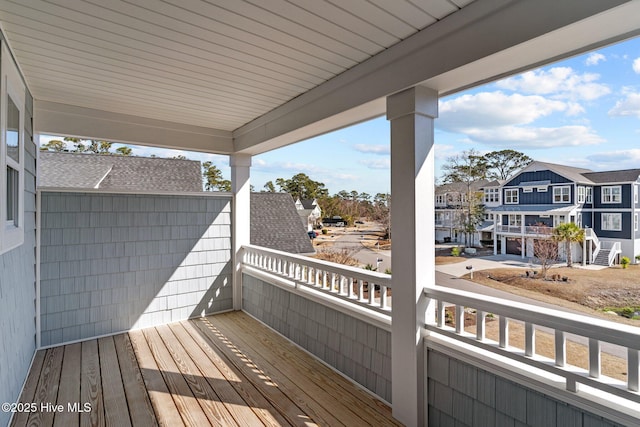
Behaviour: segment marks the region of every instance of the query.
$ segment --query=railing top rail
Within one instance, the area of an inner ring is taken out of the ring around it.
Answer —
[[[353,277],[370,281],[380,285],[391,287],[391,276],[387,274],[344,265],[299,255],[253,245],[244,245],[243,247],[252,252],[266,255],[275,256],[282,259],[313,267],[334,273],[351,276]]]
[[[479,310],[534,324],[551,328],[582,336],[596,339],[629,348],[640,350],[640,328],[574,313],[497,298],[436,286],[424,288],[425,294],[429,297],[460,305],[472,307]]]

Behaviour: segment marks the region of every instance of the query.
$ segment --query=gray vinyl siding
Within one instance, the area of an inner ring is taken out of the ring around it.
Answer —
[[[385,400],[391,403],[391,336],[390,332],[320,304],[248,275],[243,274],[243,309],[250,314],[339,371]]]
[[[36,296],[35,286],[36,206],[35,184],[36,166],[36,148],[32,141],[31,123],[33,107],[33,100],[27,91],[25,122],[24,152],[25,158],[24,181],[24,242],[21,246],[0,255],[0,331],[2,338],[0,342],[0,402],[16,402],[36,348],[35,303]],[[0,412],[0,425],[7,425],[11,414],[7,412]]]
[[[231,249],[231,198],[221,196],[125,195],[117,194],[42,192],[41,279],[41,321],[42,345],[46,346],[139,328],[157,325],[232,308]]]
[[[615,427],[619,425],[594,414],[555,399],[532,389],[456,359],[436,350],[429,349],[427,362],[428,370],[428,411],[429,425],[438,426],[473,427],[485,427],[489,426],[502,427],[528,426],[533,427]]]

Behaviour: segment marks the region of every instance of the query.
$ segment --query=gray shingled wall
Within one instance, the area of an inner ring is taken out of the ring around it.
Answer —
[[[33,101],[27,92],[24,139],[25,143],[24,198],[24,241],[23,245],[0,255],[0,402],[13,402],[17,400],[28,371],[36,347],[35,334],[35,264],[36,228],[35,215],[36,198],[35,183],[35,166],[36,147],[32,140],[31,118]],[[0,412],[0,425],[7,425],[11,414],[7,412]]]
[[[428,349],[428,371],[429,425],[444,427],[484,427],[488,426],[505,427],[612,427],[619,425],[511,381],[463,362],[437,351]]]
[[[41,274],[41,317],[42,345],[45,346],[175,321],[232,308],[231,273],[231,198],[222,196],[128,195],[88,193],[42,192]]]
[[[251,276],[243,274],[243,309],[250,314],[277,331],[328,364],[387,401],[391,403],[391,336],[390,332],[295,294]]]

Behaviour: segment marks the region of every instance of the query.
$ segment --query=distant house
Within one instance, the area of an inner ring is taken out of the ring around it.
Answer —
[[[480,180],[472,183],[468,189],[467,184],[461,182],[449,183],[437,186],[435,190],[435,240],[443,242],[464,242],[463,232],[466,210],[469,204],[468,196],[469,190],[480,206],[493,205],[487,200],[493,200],[492,196],[496,190],[499,195],[499,181]],[[485,213],[482,221],[476,228],[476,232],[470,236],[469,246],[481,245],[483,242],[488,243],[493,240],[492,234],[493,224],[490,214]]]
[[[86,190],[90,189],[116,193],[125,192],[180,193],[203,192],[200,162],[191,160],[84,154],[74,153],[40,152],[39,157],[40,173],[38,187],[43,189]],[[292,197],[286,193],[251,193],[251,230],[250,243],[256,245],[297,254],[315,253],[305,228],[302,224]]]
[[[302,221],[302,223],[306,228],[309,231],[313,230],[314,227],[319,224],[321,219],[322,211],[319,206],[316,199],[305,199],[297,198],[295,202],[295,206]]]
[[[640,233],[639,224],[640,204],[638,198],[640,183],[640,169],[594,172],[590,170],[543,162],[533,162],[508,180],[501,188],[501,205],[491,209],[497,224],[495,238],[501,253],[516,254],[526,257],[533,257],[533,242],[563,222],[572,222],[585,229],[586,239],[582,245],[576,244],[573,253],[584,262],[609,265],[621,254],[633,259],[640,253]]]
[[[159,158],[150,158],[130,156],[48,152],[39,152],[39,187],[73,189],[97,189],[106,191],[169,192],[199,192],[203,191],[201,165],[199,161]]]

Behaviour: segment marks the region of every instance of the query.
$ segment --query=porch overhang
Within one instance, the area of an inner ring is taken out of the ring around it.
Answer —
[[[74,74],[73,81],[79,80],[73,67],[62,67],[57,61],[44,78],[34,63],[34,57],[48,54],[42,49],[35,50],[29,39],[43,39],[36,12],[15,11],[13,5],[0,8],[3,29],[35,99],[35,129],[39,132],[227,154],[235,152],[254,155],[382,115],[385,111],[384,97],[417,85],[426,85],[441,96],[640,34],[636,18],[640,13],[640,2],[624,0],[594,1],[569,0],[565,1],[544,0],[533,2],[510,0],[476,0],[471,2],[459,2],[460,9],[432,23],[425,22],[422,30],[357,63],[343,72],[337,72],[309,89],[292,92],[279,103],[265,102],[261,93],[255,91],[256,105],[248,106],[245,100],[235,99],[231,92],[251,93],[252,87],[226,86],[226,81],[202,77],[205,85],[215,83],[220,90],[203,90],[192,80],[163,80],[165,84],[142,82],[140,72],[134,75],[109,74],[107,68],[89,77],[83,73],[81,84],[71,86],[65,77]],[[167,101],[168,84],[183,87],[178,106]],[[94,53],[79,47],[71,53],[78,63],[90,63]],[[139,58],[131,57],[127,59],[136,70],[144,70],[146,53]],[[106,102],[97,87],[116,87]],[[111,41],[107,35],[99,36],[97,31],[91,42],[107,44]],[[218,96],[223,92],[230,102],[228,114]],[[208,52],[202,49],[198,55],[207,59]],[[183,66],[193,72],[191,63]],[[49,85],[57,85],[54,93]],[[138,39],[133,44],[139,49]],[[173,61],[173,52],[167,52]]]

